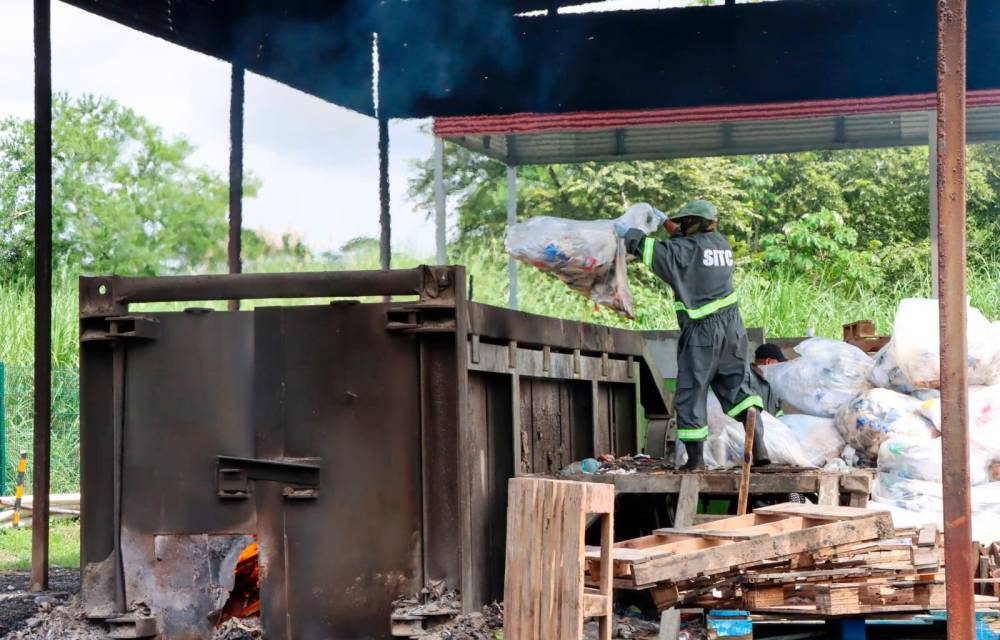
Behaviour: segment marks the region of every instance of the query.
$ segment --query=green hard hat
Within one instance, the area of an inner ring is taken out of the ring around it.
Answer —
[[[670,219],[674,220],[686,217],[697,217],[712,221],[718,221],[718,212],[715,206],[707,200],[697,199],[687,203],[678,211],[670,215]]]

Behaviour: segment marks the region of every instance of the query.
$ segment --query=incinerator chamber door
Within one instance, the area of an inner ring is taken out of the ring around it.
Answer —
[[[259,308],[255,312],[254,414],[257,457],[270,460],[313,460],[320,466],[319,492],[293,492],[276,482],[257,482],[255,490],[261,557],[262,614],[266,637],[286,639],[389,638],[391,602],[400,595],[416,593],[423,586],[420,448],[419,345],[408,336],[386,332],[386,305],[341,303],[324,306]]]

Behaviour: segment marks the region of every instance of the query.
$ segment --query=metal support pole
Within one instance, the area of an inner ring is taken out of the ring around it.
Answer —
[[[244,125],[245,69],[237,63],[233,63],[231,73],[230,134],[229,193],[228,273],[234,274],[242,272],[241,247],[243,185]],[[240,300],[229,300],[228,305],[229,310],[239,310]]]
[[[931,276],[932,298],[938,298],[938,266],[937,262],[938,248],[938,237],[937,232],[938,222],[937,179],[938,174],[937,169],[937,120],[935,111],[929,111],[928,116],[928,143],[929,151],[928,155],[929,171],[929,232],[931,248]]]
[[[434,178],[436,237],[436,263],[443,266],[448,263],[446,237],[446,199],[444,185],[443,169],[444,159],[443,139],[435,137],[434,154]]]
[[[938,244],[940,343],[940,368],[943,495],[948,496],[943,502],[947,607],[947,633],[949,640],[965,640],[975,637],[969,463],[967,378],[966,245],[965,147],[966,141],[966,49],[967,17],[966,0],[938,0],[937,97],[937,160]]]
[[[518,188],[517,179],[516,168],[508,165],[507,170],[508,202],[507,205],[507,224],[508,228],[517,222],[517,192]],[[511,257],[509,261],[508,269],[509,273],[509,307],[512,309],[518,309],[518,282],[517,265],[515,259]]]
[[[379,182],[380,220],[381,233],[380,240],[380,265],[382,269],[390,269],[391,263],[391,229],[389,179],[388,173],[389,167],[389,139],[388,118],[380,114],[378,118]]]
[[[34,272],[34,398],[33,453],[32,568],[30,587],[32,591],[48,590],[51,388],[52,189],[52,96],[51,73],[51,0],[34,0],[34,27],[35,69],[34,88],[35,123],[34,136],[35,153]]]

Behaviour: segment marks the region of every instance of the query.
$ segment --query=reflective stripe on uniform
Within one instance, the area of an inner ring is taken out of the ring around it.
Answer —
[[[728,411],[727,414],[730,417],[734,417],[751,407],[756,407],[762,410],[764,409],[763,399],[758,395],[750,395],[743,400]]]
[[[644,241],[643,248],[643,254],[642,259],[645,266],[652,269],[653,254],[654,256],[655,239],[647,237]]]
[[[678,439],[682,441],[698,441],[706,439],[709,433],[709,428],[707,425],[699,428],[677,428]]]
[[[687,309],[681,301],[675,301],[674,306],[676,311],[685,311],[690,319],[699,319],[707,316],[726,307],[736,304],[738,299],[735,291],[726,296],[708,303],[696,309]]]

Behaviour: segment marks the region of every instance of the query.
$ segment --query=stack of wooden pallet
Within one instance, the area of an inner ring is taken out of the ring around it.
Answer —
[[[660,610],[681,605],[703,606],[707,608],[743,608],[762,613],[832,616],[872,613],[904,613],[939,608],[944,605],[944,570],[941,564],[942,539],[935,526],[895,531],[887,513],[847,507],[788,504],[758,509],[754,513],[680,529],[659,529],[652,535],[616,543],[612,563],[616,588],[648,590]],[[603,568],[594,551],[587,555],[590,581],[601,575]],[[981,596],[980,604],[995,604],[997,599]]]
[[[977,593],[984,595],[1000,596],[1000,559],[1000,543],[996,542],[989,545],[975,544],[974,555],[978,562],[978,567],[976,575],[977,587]]]
[[[944,572],[941,562],[942,539],[936,527],[932,525],[914,530],[896,530],[894,538],[836,545],[789,559],[782,569],[746,570],[740,584],[743,606],[758,612],[791,613],[810,613],[827,616],[867,613],[897,613],[927,610],[944,606]]]

